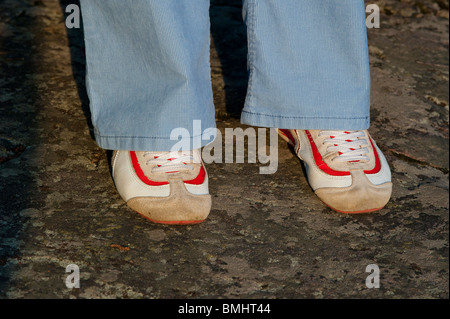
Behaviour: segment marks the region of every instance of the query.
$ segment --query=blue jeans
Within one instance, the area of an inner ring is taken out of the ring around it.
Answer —
[[[86,82],[97,143],[105,149],[168,151],[176,141],[169,139],[173,128],[186,128],[192,138],[198,138],[199,130],[193,130],[193,120],[201,120],[202,130],[215,128],[215,116],[209,64],[210,42],[209,0],[81,0],[85,37],[87,69]],[[248,58],[249,84],[245,103],[241,118],[242,123],[256,126],[292,129],[353,130],[368,129],[370,117],[370,81],[364,0],[243,0],[243,15],[248,34]],[[203,140],[203,147],[211,140]]]

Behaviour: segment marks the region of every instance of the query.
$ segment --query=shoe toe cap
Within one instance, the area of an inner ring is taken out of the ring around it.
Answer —
[[[383,208],[388,202],[391,196],[392,190],[392,183],[389,181],[379,185],[373,185],[362,171],[356,171],[352,173],[352,185],[348,187],[338,187],[320,188],[315,191],[316,195],[329,207],[336,211],[344,213],[361,213],[375,211]]]
[[[211,195],[194,195],[188,192],[182,181],[171,182],[171,194],[167,197],[135,197],[128,200],[127,205],[132,209],[144,217],[156,223],[173,224],[189,224],[200,223],[206,219],[211,209]]]

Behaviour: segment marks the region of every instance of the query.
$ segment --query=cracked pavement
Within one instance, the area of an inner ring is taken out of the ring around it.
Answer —
[[[109,153],[99,148],[92,138],[84,79],[84,49],[82,29],[66,29],[64,22],[64,7],[77,1],[38,0],[0,0],[0,298],[333,298],[448,298],[448,217],[449,207],[448,0],[373,0],[381,8],[381,28],[368,30],[372,84],[372,123],[370,131],[391,164],[394,185],[391,202],[380,212],[353,216],[333,212],[320,202],[309,187],[299,161],[279,138],[279,165],[276,174],[260,176],[258,164],[208,164],[213,205],[209,218],[202,225],[180,226],[153,225],[130,210],[116,193],[110,173]],[[242,127],[238,119],[246,88],[246,42],[239,1],[213,0],[211,8],[211,67],[218,129]],[[380,289],[368,289],[365,284],[368,264],[377,264],[380,269]],[[71,263],[80,267],[80,288],[67,289],[65,268]]]

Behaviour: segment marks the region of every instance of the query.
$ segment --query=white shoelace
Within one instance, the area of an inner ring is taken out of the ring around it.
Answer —
[[[369,160],[368,156],[369,151],[368,147],[369,143],[363,131],[320,131],[318,136],[329,136],[322,142],[325,144],[330,144],[327,148],[327,152],[338,152],[338,155],[331,160],[333,161],[343,162],[356,161],[365,161]]]
[[[143,157],[151,157],[146,162],[147,165],[157,165],[152,168],[152,173],[163,173],[176,172],[184,170],[192,170],[194,169],[193,165],[188,164],[195,162],[192,152],[145,152]]]

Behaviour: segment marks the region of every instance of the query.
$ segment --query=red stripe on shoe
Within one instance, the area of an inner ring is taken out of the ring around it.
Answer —
[[[307,136],[311,146],[315,162],[319,169],[330,175],[335,176],[346,176],[350,175],[350,171],[339,171],[331,169],[324,161],[309,131],[305,130]],[[375,161],[375,165],[373,169],[369,170],[364,170],[364,174],[374,174],[378,173],[381,169],[381,162],[379,156],[371,138],[369,136],[370,143],[371,143],[374,154]]]
[[[326,174],[334,176],[346,176],[350,175],[350,171],[339,171],[331,169],[323,160],[322,156],[318,150],[318,149],[312,137],[310,132],[308,130],[304,130],[307,136],[310,143],[314,159],[316,164],[318,168],[325,172]]]
[[[162,182],[154,181],[150,180],[144,173],[137,159],[136,153],[133,151],[129,151],[132,163],[134,170],[141,181],[146,184],[152,186],[161,186],[169,184],[168,181],[160,181]]]
[[[293,145],[295,145],[295,139],[292,135],[289,130],[285,129],[280,129],[280,132],[284,135],[290,140]]]
[[[374,144],[370,136],[369,137],[370,143],[371,143],[374,154],[375,160],[375,167],[371,170],[365,170],[364,173],[367,174],[374,174],[378,173],[381,169],[381,162],[378,153]]]
[[[189,184],[195,185],[199,185],[203,184],[203,183],[205,179],[206,173],[204,168],[203,165],[200,168],[200,169],[199,173],[197,177],[191,180],[185,181],[184,182],[184,183]]]
[[[133,167],[137,175],[142,182],[148,185],[153,186],[160,186],[167,185],[170,183],[167,181],[153,181],[148,178],[144,173],[137,159],[136,153],[134,151],[130,151],[130,155]],[[195,185],[200,185],[204,182],[206,174],[205,170],[203,166],[201,166],[199,173],[196,178],[186,181],[182,181],[185,183]]]

